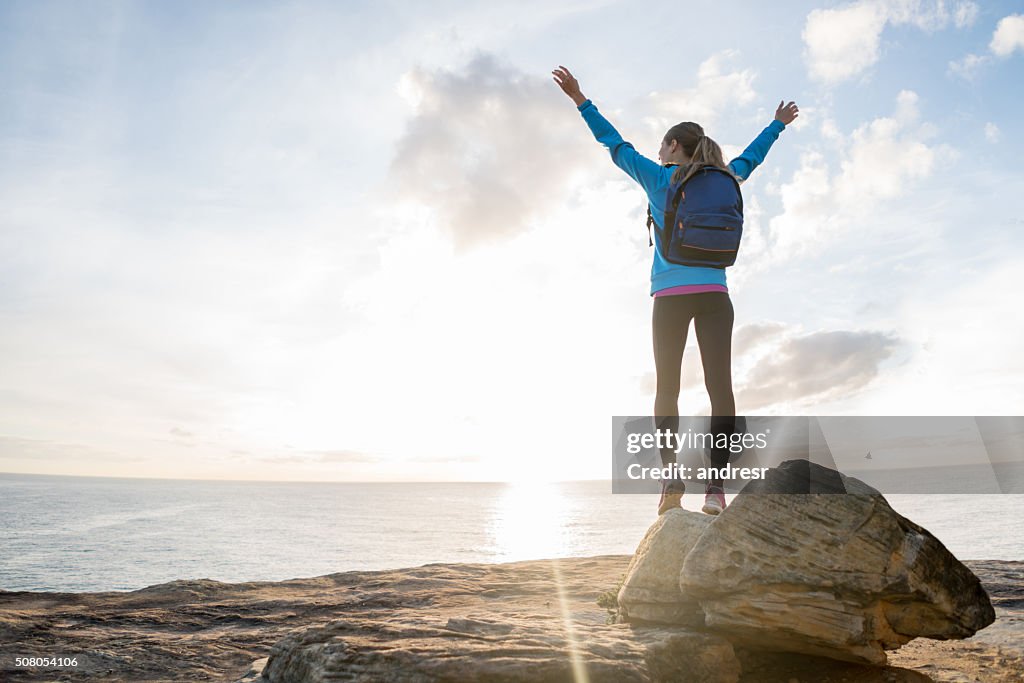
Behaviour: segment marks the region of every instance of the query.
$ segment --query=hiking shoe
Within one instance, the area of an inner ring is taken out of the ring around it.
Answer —
[[[659,516],[669,510],[675,508],[681,508],[681,500],[685,490],[685,485],[683,481],[679,480],[662,480],[661,487],[661,496],[659,501],[658,512]]]
[[[725,509],[726,503],[723,489],[716,486],[707,486],[706,491],[705,502],[702,508],[702,512],[711,515],[718,515]]]

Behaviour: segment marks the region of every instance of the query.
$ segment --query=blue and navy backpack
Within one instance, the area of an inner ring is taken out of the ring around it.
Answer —
[[[704,166],[684,183],[671,185],[668,190],[664,223],[665,228],[659,236],[662,255],[671,263],[690,266],[723,268],[734,265],[742,236],[743,218],[743,201],[738,181],[730,171],[713,166]],[[653,220],[649,213],[649,227]]]

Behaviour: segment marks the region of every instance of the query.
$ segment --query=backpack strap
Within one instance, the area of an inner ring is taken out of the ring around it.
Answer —
[[[674,190],[663,219],[663,228],[661,236],[661,251],[663,258],[668,252],[671,234],[674,228],[675,218],[676,213],[683,194],[683,187],[686,183],[682,183]]]
[[[652,233],[652,226],[655,225],[652,213],[650,207],[650,203],[648,203],[647,208],[647,216],[646,225],[648,230],[649,238],[649,247],[653,246]],[[663,166],[667,168],[677,166],[679,165],[674,163],[670,163]]]

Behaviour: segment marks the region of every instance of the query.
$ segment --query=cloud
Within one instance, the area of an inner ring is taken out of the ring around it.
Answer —
[[[992,53],[1000,57],[1007,57],[1017,50],[1024,50],[1024,15],[1011,15],[1000,19],[989,46]]]
[[[527,231],[533,222],[563,204],[573,177],[594,167],[594,143],[569,102],[545,74],[544,79],[526,74],[484,52],[457,70],[415,68],[402,76],[397,89],[415,111],[397,144],[391,166],[390,179],[399,199],[426,207],[441,228],[451,235],[457,250],[512,238]],[[754,71],[728,67],[738,53],[726,50],[711,56],[698,66],[696,86],[685,90],[651,93],[646,104],[653,113],[643,120],[659,134],[684,117],[707,125],[728,109],[750,103],[754,97]]]
[[[961,28],[973,25],[977,17],[979,9],[978,5],[973,2],[958,3],[954,11],[954,22],[957,28]]]
[[[846,136],[832,126],[829,136],[833,150],[827,155],[814,149],[802,152],[800,165],[790,180],[779,187],[783,211],[769,220],[769,233],[765,248],[775,261],[802,254],[812,247],[819,250],[830,240],[840,236],[856,221],[869,217],[872,210],[882,203],[902,196],[933,172],[938,159],[953,154],[949,146],[928,144],[935,131],[932,126],[920,120],[917,93],[903,90],[897,97],[895,110],[891,115],[877,118],[863,124]],[[868,226],[862,222],[859,229],[866,230]]]
[[[304,450],[289,454],[279,453],[270,454],[259,458],[259,463],[290,464],[328,463],[339,464],[362,464],[380,462],[380,454],[372,454],[360,451],[340,449],[329,449],[327,450]]]
[[[859,75],[879,60],[881,36],[886,25],[910,24],[926,31],[934,31],[952,25],[960,28],[971,24],[977,16],[978,6],[973,2],[957,2],[951,12],[943,1],[927,2],[919,0],[898,0],[887,2],[872,0],[863,0],[836,8],[816,9],[808,14],[802,35],[805,45],[804,56],[812,79],[828,84],[833,84]]]
[[[766,321],[741,326],[735,330],[733,338],[733,376],[738,410],[751,412],[765,409],[788,410],[807,408],[837,399],[843,399],[864,389],[879,375],[881,364],[890,358],[903,341],[895,335],[883,331],[834,330],[806,333],[782,322]],[[690,341],[683,358],[680,404],[686,413],[709,412],[710,406],[704,388],[704,378],[697,346]],[[652,396],[656,388],[656,373],[646,373],[639,378],[641,388]]]
[[[768,341],[774,340],[787,331],[786,325],[776,322],[762,322],[743,325],[733,330],[732,351],[734,359],[738,359]],[[687,346],[683,355],[681,371],[681,389],[685,391],[695,389],[703,390],[704,383],[702,367],[695,333],[688,332]],[[644,392],[653,396],[657,389],[657,377],[655,372],[647,372],[637,378],[639,388]]]
[[[441,227],[449,232],[459,248],[514,236],[528,229],[530,221],[563,199],[571,172],[593,161],[593,145],[571,104],[549,79],[529,76],[487,54],[480,54],[458,71],[415,69],[404,74],[399,88],[416,111],[397,144],[391,168],[392,183],[398,198],[418,203],[432,210]]]
[[[373,462],[379,459],[379,456],[357,451],[347,450],[326,450],[312,453],[318,456],[318,460],[324,462],[346,463],[351,462]]]
[[[1001,19],[998,23],[988,47],[990,54],[984,55],[969,53],[961,59],[949,62],[949,72],[967,80],[973,79],[980,68],[992,62],[994,58],[1007,58],[1018,50],[1024,51],[1024,15],[1010,15]]]
[[[788,247],[792,247],[800,251],[805,240],[814,232],[824,233],[834,219],[836,199],[828,165],[823,154],[812,150],[803,153],[800,158],[800,165],[789,182],[782,185],[779,190],[783,212],[769,220],[768,238],[764,243],[764,250],[777,254]]]
[[[722,113],[752,102],[757,96],[752,84],[757,74],[751,69],[728,69],[729,64],[737,59],[739,53],[734,50],[725,50],[711,56],[699,65],[697,72],[697,84],[692,88],[676,91],[660,91],[651,93],[648,99],[655,113],[646,119],[647,123],[658,130],[660,134],[669,127],[683,120],[692,120],[706,127],[711,126]]]
[[[835,189],[841,203],[850,204],[870,198],[890,199],[902,195],[905,182],[929,176],[935,160],[935,151],[922,140],[929,133],[919,127],[918,94],[905,90],[898,93],[896,110],[893,116],[879,118],[859,127],[851,134]]]
[[[11,71],[8,84],[19,103],[18,112],[0,126],[0,147],[10,151],[0,166],[0,271],[5,274],[0,293],[0,432],[94,445],[99,450],[142,455],[153,468],[186,467],[215,431],[230,445],[245,446],[251,441],[234,428],[251,406],[299,393],[304,379],[345,362],[337,340],[359,325],[363,317],[344,304],[349,282],[375,269],[376,259],[360,191],[387,172],[379,153],[403,119],[390,88],[380,84],[380,73],[405,60],[333,16],[286,8],[263,11],[192,8],[182,13],[180,28],[204,26],[211,39],[153,51],[152,36],[164,30],[162,12],[134,11],[58,16],[42,5],[18,14],[18,35],[34,37],[10,44],[9,61],[35,66]],[[89,472],[91,455],[61,462]],[[174,426],[204,437],[192,442],[169,430]],[[368,44],[365,52],[347,39],[359,37]],[[393,28],[382,28],[383,37],[397,40]],[[204,458],[198,468],[211,467],[216,455]],[[357,68],[366,57],[377,69]]]
[[[880,36],[887,20],[886,13],[879,4],[862,2],[835,9],[816,9],[808,15],[802,36],[806,47],[805,56],[812,79],[829,83],[836,83],[856,75],[871,66],[878,60]]]
[[[737,356],[741,356],[749,352],[755,347],[775,338],[785,332],[786,328],[784,324],[776,322],[764,322],[762,323],[752,323],[744,325],[735,330],[733,337],[733,353]]]
[[[950,61],[948,66],[950,73],[966,80],[972,80],[975,76],[980,68],[991,61],[991,57],[986,55],[978,55],[973,53],[969,53],[960,60]]]
[[[968,275],[958,268],[962,262],[924,269],[911,292],[893,305],[900,325],[900,335],[912,353],[907,363],[900,366],[886,382],[852,410],[857,411],[872,410],[872,414],[919,415],[1019,415],[1024,398],[1024,357],[1019,350],[1024,342],[1024,316],[1015,315],[1007,306],[1008,297],[1024,288],[1024,271],[1018,266],[1024,254],[1018,245],[1001,244],[1002,258]],[[1018,184],[1006,189],[1011,192],[1021,190]],[[952,273],[956,286],[947,286]]]
[[[977,17],[979,6],[973,1],[954,2],[951,9],[944,0],[884,0],[879,3],[888,14],[890,22],[896,25],[903,24],[910,24],[928,32],[945,28],[951,24],[959,28],[969,26]]]
[[[801,405],[820,403],[849,395],[863,389],[879,375],[881,364],[892,355],[899,343],[898,338],[890,334],[874,331],[820,331],[807,334],[770,339],[762,347],[760,357],[739,387],[738,398],[744,410],[757,410],[782,404]]]
[[[90,462],[113,462],[120,463],[141,461],[145,459],[136,455],[127,455],[83,444],[43,439],[4,436],[0,436],[0,463],[35,462],[47,464],[55,463]]]

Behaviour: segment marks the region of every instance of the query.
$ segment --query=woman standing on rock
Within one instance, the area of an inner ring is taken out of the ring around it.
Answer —
[[[725,268],[687,266],[670,263],[662,254],[660,240],[653,238],[654,251],[650,292],[654,299],[652,327],[657,384],[654,412],[660,428],[678,432],[678,403],[682,358],[691,319],[694,324],[712,410],[711,432],[731,435],[736,411],[731,379],[731,342],[734,314],[726,283]],[[649,226],[652,221],[659,233],[663,230],[670,186],[680,181],[691,165],[714,166],[727,170],[741,182],[762,162],[781,131],[798,116],[796,103],[779,104],[774,119],[737,158],[725,165],[719,145],[704,134],[702,126],[691,122],[679,123],[668,130],[662,140],[657,163],[637,152],[598,111],[595,105],[582,94],[577,80],[563,65],[552,71],[555,82],[574,102],[596,139],[610,151],[613,162],[644,188],[649,202]],[[685,486],[681,479],[663,480],[658,514],[680,505]],[[707,482],[703,512],[717,515],[726,507],[722,478]],[[727,448],[710,448],[711,467],[720,468],[728,464],[729,452]],[[660,452],[663,465],[675,463],[675,451],[664,447]]]

